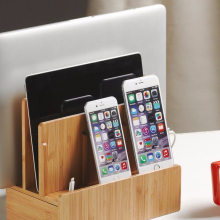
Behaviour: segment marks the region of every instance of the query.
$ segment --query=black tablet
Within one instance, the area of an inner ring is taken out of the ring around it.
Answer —
[[[30,125],[34,160],[37,189],[38,189],[38,125],[42,122],[84,112],[84,104],[88,101],[112,95],[115,96],[119,104],[123,102],[121,88],[122,80],[143,76],[141,56],[137,53],[119,57],[118,57],[86,64],[66,68],[38,74],[27,76],[26,81],[26,88]]]

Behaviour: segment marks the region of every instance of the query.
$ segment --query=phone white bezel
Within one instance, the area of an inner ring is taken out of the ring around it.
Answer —
[[[100,174],[98,158],[96,154],[96,146],[94,138],[92,134],[93,134],[92,130],[92,126],[90,122],[89,115],[90,112],[98,111],[104,109],[110,108],[113,107],[117,107],[118,113],[119,113],[118,105],[117,101],[115,97],[107,97],[109,98],[105,98],[93,101],[87,102],[84,108],[86,116],[86,118],[90,134],[90,137],[92,145],[93,153],[95,160],[96,168],[100,184],[107,183],[123,179],[127,178],[131,176],[131,170],[125,141],[121,119],[120,114],[118,114],[119,121],[121,125],[121,130],[122,136],[124,140],[125,151],[127,156],[127,164],[129,168],[129,171],[123,172],[124,173],[115,174],[111,176],[102,178]]]
[[[162,97],[160,91],[161,91],[158,77],[154,75],[147,75],[149,76],[145,76],[133,79],[127,80],[124,81],[122,86],[124,101],[125,101],[126,113],[128,118],[129,124],[129,128],[132,139],[133,147],[134,152],[135,156],[136,165],[140,174],[153,171],[155,170],[155,165],[159,165],[160,169],[161,169],[172,166],[174,164],[173,155],[171,147],[170,140],[168,132],[166,120],[165,121],[165,126],[167,133],[169,145],[170,155],[171,153],[171,159],[168,160],[155,163],[144,166],[139,166],[139,161],[137,151],[136,140],[134,136],[134,134],[132,130],[132,124],[131,117],[129,111],[129,106],[127,97],[126,93],[129,92],[154,86],[158,86],[161,100],[161,105],[163,109],[163,105]],[[165,113],[164,109],[163,110],[164,116],[165,118]]]

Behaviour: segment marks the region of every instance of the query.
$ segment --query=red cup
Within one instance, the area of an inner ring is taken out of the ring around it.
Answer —
[[[211,165],[212,176],[213,192],[213,200],[215,204],[220,206],[220,161],[216,161],[218,162],[213,162]]]

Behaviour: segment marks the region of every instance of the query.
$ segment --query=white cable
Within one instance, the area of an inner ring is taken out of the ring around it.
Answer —
[[[71,178],[71,180],[69,184],[69,191],[74,191],[75,185],[75,183],[74,178]]]
[[[173,148],[176,141],[176,134],[172,129],[171,131],[169,127],[168,130],[169,135],[173,135],[174,137],[172,145],[171,143],[171,148]]]

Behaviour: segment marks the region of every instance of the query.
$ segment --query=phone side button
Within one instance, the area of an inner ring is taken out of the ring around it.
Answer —
[[[155,165],[154,168],[154,170],[159,170],[160,168],[160,166],[159,165]]]

